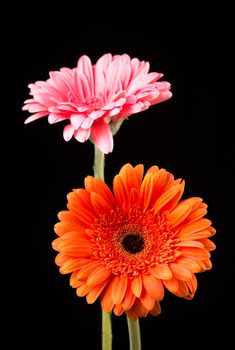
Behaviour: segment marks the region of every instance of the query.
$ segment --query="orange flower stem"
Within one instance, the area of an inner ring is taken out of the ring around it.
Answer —
[[[137,320],[130,320],[127,316],[128,330],[129,334],[130,350],[141,350],[141,339],[139,323],[138,317]]]
[[[112,348],[112,330],[111,317],[111,313],[107,313],[103,311],[102,312],[102,350],[111,350]],[[104,172],[105,156],[103,152],[101,152],[94,144],[94,164],[93,168],[94,172],[94,176],[103,180],[104,180]]]

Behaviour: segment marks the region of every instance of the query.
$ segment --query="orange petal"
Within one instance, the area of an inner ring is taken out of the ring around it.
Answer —
[[[163,206],[162,211],[168,210],[166,211],[171,211],[175,208],[183,194],[185,185],[185,181],[183,180],[182,182],[178,184],[180,186],[179,189],[178,193],[168,201],[164,207]],[[175,182],[176,184],[176,181]]]
[[[78,189],[76,189],[68,195],[68,200],[74,202],[74,204],[78,202],[81,205],[87,210],[90,211],[88,210],[92,209],[90,199],[90,193],[84,189],[80,188]]]
[[[87,176],[85,179],[85,187],[87,191],[91,192],[95,192],[101,196],[106,202],[112,204],[110,205],[115,205],[116,203],[115,199],[111,191],[104,181],[98,178],[95,178],[91,176]]]
[[[61,266],[68,258],[68,256],[64,255],[66,254],[60,253],[56,256],[55,261],[55,263],[59,266]]]
[[[76,217],[76,221],[82,226],[89,227],[91,222],[94,222],[97,216],[94,211],[92,207],[91,208],[90,210],[85,209],[82,205],[77,204],[75,205],[71,203],[67,203],[69,204],[67,205],[69,209]]]
[[[137,178],[135,169],[133,168],[131,164],[127,163],[121,169],[119,173],[119,177],[120,176],[127,191],[128,193],[133,188],[139,189],[139,187],[138,178]]]
[[[190,247],[181,247],[181,254],[185,256],[192,256],[197,257],[201,259],[207,259],[211,256],[209,252],[205,249]]]
[[[212,223],[210,220],[203,218],[197,221],[190,224],[181,229],[180,233],[179,234],[180,238],[183,237],[187,236],[188,234],[192,234],[192,233],[201,231],[207,229]]]
[[[201,242],[194,240],[187,240],[189,241],[183,240],[185,241],[182,241],[178,243],[175,244],[175,246],[180,247],[191,247],[204,248],[204,246]]]
[[[112,296],[114,304],[120,304],[122,301],[125,295],[127,287],[127,283],[128,279],[126,277],[120,278],[119,276],[115,276],[113,280],[112,287]]]
[[[90,304],[94,303],[100,295],[103,290],[105,287],[107,282],[105,280],[104,282],[100,284],[95,286],[86,296],[87,303]]]
[[[153,309],[155,304],[155,301],[153,297],[144,289],[143,288],[142,293],[140,297],[140,300],[146,310],[149,311]]]
[[[134,188],[132,188],[130,192],[130,196],[129,200],[130,206],[133,205],[138,205],[140,201],[140,195],[138,191]]]
[[[80,245],[75,246],[74,244],[69,244],[69,243],[65,245],[67,246],[63,246],[62,250],[64,254],[74,257],[89,257],[92,255],[93,251],[93,250],[90,244],[85,245],[84,243],[82,246]]]
[[[83,283],[84,282],[78,281],[76,275],[77,277],[77,271],[75,271],[71,274],[70,279],[70,286],[74,288],[80,287]]]
[[[160,301],[163,299],[164,295],[164,289],[161,280],[157,279],[151,275],[146,275],[145,273],[142,277],[143,283],[143,285],[148,294],[155,300]]]
[[[158,166],[152,166],[147,170],[146,175],[150,173],[156,175],[159,171],[159,170]]]
[[[81,281],[87,281],[87,280],[93,271],[94,271],[100,267],[100,262],[97,260],[93,261],[92,261],[86,264],[81,268],[77,274],[77,279]]]
[[[174,278],[181,280],[188,280],[192,278],[192,274],[191,271],[182,264],[182,265],[178,263],[171,263],[169,266],[172,272]]]
[[[188,206],[190,205],[180,203],[173,211],[169,214],[168,219],[170,221],[172,229],[173,228],[177,226],[188,216],[191,211],[191,206]]]
[[[207,270],[207,268],[204,262],[205,261],[209,259],[207,259],[201,260],[201,258],[194,256],[189,256],[189,258],[193,260],[200,266],[201,270],[200,272],[203,272]],[[188,259],[188,256],[187,257]]]
[[[128,282],[126,293],[123,300],[121,306],[122,304],[123,309],[126,310],[130,309],[133,305],[135,301],[136,298],[131,289],[131,283],[129,279]]]
[[[91,288],[90,286],[87,286],[87,284],[83,284],[76,289],[76,293],[79,297],[83,297],[84,296],[90,292]]]
[[[181,240],[182,241],[187,240],[185,241],[191,240],[195,240],[203,238],[210,237],[211,235],[211,231],[210,233],[209,228],[205,229],[207,230],[203,230],[198,232],[188,233],[183,235],[180,231],[179,236]]]
[[[177,290],[174,294],[179,297],[184,298],[185,298],[189,299],[190,294],[189,289],[187,283],[187,281],[184,281],[180,280],[179,282],[179,286]]]
[[[94,287],[95,286],[98,284],[99,284],[106,280],[111,274],[110,270],[104,267],[105,266],[101,266],[97,268],[90,274],[90,275],[87,280],[87,285]]]
[[[194,260],[188,257],[180,257],[177,259],[177,263],[178,262],[183,265],[187,266],[187,267],[192,273],[196,273],[201,272],[201,268],[200,264],[199,264]]]
[[[115,305],[113,309],[113,311],[116,316],[120,316],[124,311],[123,307],[121,306],[123,305]]]
[[[155,213],[159,212],[167,203],[177,196],[178,198],[178,194],[180,190],[180,185],[176,185],[164,193],[158,198],[153,206]]]
[[[69,258],[71,259],[67,259],[61,266],[59,270],[61,274],[65,274],[70,273],[80,268],[80,263],[79,259]]]
[[[209,239],[207,238],[203,238],[205,239],[202,239],[199,241],[203,244],[204,248],[210,251],[214,250],[215,248],[216,250],[216,245]]]
[[[172,278],[172,274],[170,269],[169,268],[167,264],[160,264],[153,268],[149,269],[149,273],[155,277],[161,279],[167,280]]]
[[[189,290],[189,292],[192,296],[192,298],[195,293],[197,289],[197,284],[198,286],[197,280],[194,274],[193,274],[191,279],[188,281],[185,282],[187,283]]]
[[[192,197],[188,198],[182,201],[181,203],[187,204],[188,205],[192,208],[192,212],[200,206],[203,200],[202,198],[198,197]]]
[[[174,278],[170,279],[172,280],[163,280],[163,283],[166,288],[171,292],[172,292],[174,295],[175,291],[176,293],[179,287],[179,283],[178,279]]]
[[[144,179],[141,185],[140,192],[141,202],[141,206],[142,204],[144,208],[148,209],[148,206],[151,199],[153,186],[153,176],[150,172],[150,174],[145,175]]]
[[[152,207],[158,198],[162,195],[165,190],[166,185],[168,180],[168,174],[165,169],[161,169],[155,172],[151,172],[153,176],[153,187],[151,200],[149,206]]]
[[[207,210],[203,208],[199,208],[197,209],[191,213],[190,214],[185,221],[182,226],[184,227],[185,226],[198,220],[207,214]]]
[[[128,318],[129,319],[134,321],[135,319],[136,321],[139,316],[138,313],[138,309],[134,306],[135,304],[133,306],[133,307],[125,311],[126,314]]]
[[[210,231],[212,237],[216,232],[215,227],[214,229],[211,225],[209,228],[208,226],[208,231]]]
[[[112,280],[110,280],[106,286],[104,290],[101,294],[101,305],[104,312],[111,312],[114,306],[114,304],[112,298]]]
[[[120,176],[118,175],[117,174],[114,178],[113,183],[113,190],[116,200],[121,207],[122,207],[124,203],[129,203],[129,196],[128,192],[127,192],[122,180]]]
[[[137,298],[140,297],[142,290],[142,280],[141,276],[136,276],[136,278],[135,276],[131,282],[131,289],[133,293]]]
[[[94,192],[92,192],[91,195],[91,202],[93,207],[98,215],[101,214],[105,213],[109,213],[112,208],[112,205],[105,200],[98,194]]]
[[[137,190],[139,190],[142,180],[144,171],[144,167],[143,164],[140,164],[134,167],[134,168],[137,180]]]
[[[68,201],[68,206],[72,207],[70,208],[76,208],[74,209],[75,211],[77,207],[78,208],[82,207],[85,211],[89,213],[92,209],[91,203],[90,200],[90,193],[87,191],[83,189],[77,189],[67,195]]]
[[[79,226],[84,227],[84,225],[78,221],[77,216],[73,213],[69,211],[62,211],[58,213],[58,217],[60,221],[65,222],[63,221],[68,222],[74,222],[79,225]]]
[[[161,312],[161,307],[159,302],[155,302],[154,308],[150,311],[151,315],[156,316],[160,314]]]
[[[61,236],[68,232],[75,231],[84,232],[84,228],[83,226],[78,224],[79,223],[74,222],[62,221],[64,222],[59,222],[54,226],[54,230],[58,236]]]
[[[212,268],[212,263],[210,259],[205,260],[203,261],[206,266],[206,269],[209,270]]]

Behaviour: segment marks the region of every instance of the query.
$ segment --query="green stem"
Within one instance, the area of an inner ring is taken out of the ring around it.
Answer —
[[[102,310],[102,350],[111,350],[112,348],[112,330],[111,317],[111,313],[106,313]],[[104,180],[104,171],[105,157],[103,152],[101,152],[94,144],[94,164],[93,168],[94,172],[94,176],[103,180]]]
[[[111,350],[112,348],[112,330],[111,317],[111,313],[105,313],[103,310],[102,313],[102,350]]]
[[[104,166],[105,160],[104,162],[105,157],[103,152],[101,152],[94,144],[94,163],[93,168],[94,172],[94,176],[103,180],[104,180]]]
[[[141,337],[140,332],[139,321],[138,319],[134,321],[129,319],[127,316],[127,318],[128,327],[130,346],[130,350],[141,350]]]

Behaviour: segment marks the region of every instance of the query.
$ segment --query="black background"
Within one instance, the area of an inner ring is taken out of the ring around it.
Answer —
[[[5,209],[2,213],[1,288],[2,319],[8,344],[16,340],[18,344],[33,348],[37,345],[51,344],[53,348],[66,340],[67,346],[79,349],[100,349],[101,319],[99,301],[92,305],[87,305],[84,298],[77,298],[75,292],[69,285],[69,276],[60,275],[54,262],[55,254],[50,245],[55,237],[53,227],[57,220],[57,212],[66,208],[66,194],[74,188],[83,186],[83,180],[86,175],[92,175],[93,147],[91,143],[80,144],[74,139],[67,143],[62,138],[63,125],[59,123],[51,126],[45,118],[28,125],[23,124],[29,113],[21,111],[23,101],[28,98],[28,83],[47,79],[49,71],[75,66],[78,58],[86,53],[94,63],[104,53],[120,54],[124,53],[150,62],[150,71],[164,72],[164,79],[172,83],[173,98],[129,118],[115,137],[114,152],[106,157],[106,180],[111,185],[113,177],[124,163],[143,163],[146,168],[155,164],[186,180],[185,198],[189,196],[201,196],[209,206],[208,215],[218,232],[214,238],[217,248],[212,254],[213,269],[198,276],[199,288],[192,302],[181,299],[167,293],[162,303],[162,314],[156,318],[150,316],[140,320],[141,325],[143,349],[157,349],[161,346],[177,344],[185,349],[189,341],[199,345],[204,342],[216,344],[220,338],[226,343],[230,336],[230,323],[228,318],[233,305],[233,293],[232,242],[234,231],[232,226],[234,145],[231,116],[226,109],[229,91],[224,79],[228,77],[229,46],[227,40],[230,31],[226,8],[182,7],[176,12],[169,8],[157,11],[143,3],[136,13],[126,11],[125,4],[113,4],[104,15],[105,7],[89,5],[86,9],[67,5],[66,9],[57,5],[52,11],[44,5],[28,9],[23,8],[15,9],[18,16],[13,17],[10,9],[6,12],[7,24],[2,30],[3,59],[2,72],[4,92],[2,104],[2,204]],[[114,349],[128,349],[128,338],[124,315],[113,320]]]

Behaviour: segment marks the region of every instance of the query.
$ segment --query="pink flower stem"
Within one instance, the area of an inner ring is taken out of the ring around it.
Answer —
[[[103,180],[104,182],[104,173],[105,157],[104,153],[101,151],[94,145],[94,164],[93,166],[94,176]]]
[[[112,330],[111,317],[111,313],[107,313],[103,311],[102,312],[102,350],[111,350],[112,348]],[[94,176],[103,180],[104,180],[104,172],[105,156],[103,152],[101,152],[94,144],[94,164],[93,166]]]

